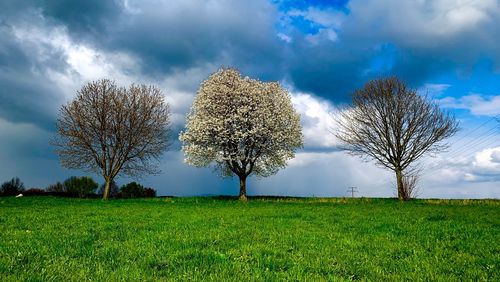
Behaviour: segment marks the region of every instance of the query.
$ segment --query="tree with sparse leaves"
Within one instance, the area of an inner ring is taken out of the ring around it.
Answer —
[[[73,176],[64,181],[63,185],[64,187],[64,192],[72,195],[76,195],[81,198],[86,196],[95,192],[99,185],[90,177],[84,176],[79,177]]]
[[[186,129],[180,136],[187,163],[200,167],[208,166],[213,163],[222,176],[238,175],[240,182],[239,198],[246,201],[246,180],[251,174],[266,177],[274,174],[280,169],[286,167],[286,162],[294,157],[295,150],[303,146],[303,137],[301,132],[300,117],[293,107],[289,93],[278,82],[263,82],[247,77],[242,77],[237,69],[223,68],[214,73],[202,83],[187,119]]]
[[[157,161],[161,155],[170,145],[169,137],[170,131],[170,114],[168,105],[164,100],[162,92],[157,87],[142,85],[132,85],[128,88],[118,87],[114,81],[103,79],[86,84],[77,94],[74,100],[62,106],[57,123],[58,134],[51,143],[55,146],[61,162],[64,167],[75,169],[83,169],[90,172],[99,173],[104,177],[105,183],[103,199],[108,199],[110,191],[110,185],[114,178],[121,172],[130,176],[136,176],[145,173],[153,173],[158,172],[157,165],[152,161]]]
[[[337,123],[338,129],[335,136],[343,143],[342,148],[353,154],[367,157],[375,160],[378,164],[395,171],[399,200],[406,200],[411,194],[406,191],[404,182],[405,172],[411,169],[417,160],[426,153],[433,152],[440,152],[449,146],[441,142],[456,133],[458,129],[458,123],[454,117],[441,110],[437,104],[420,95],[396,77],[370,81],[361,89],[356,91],[353,96],[353,105],[340,113],[337,117]]]

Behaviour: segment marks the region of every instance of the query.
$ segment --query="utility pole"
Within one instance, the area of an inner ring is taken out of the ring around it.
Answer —
[[[350,193],[351,193],[352,198],[354,198],[354,193],[357,193],[358,192],[357,187],[351,186],[349,186],[347,191]]]

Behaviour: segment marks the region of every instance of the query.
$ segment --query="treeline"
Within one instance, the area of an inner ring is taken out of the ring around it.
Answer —
[[[56,196],[78,198],[101,198],[105,189],[104,183],[100,186],[93,178],[85,176],[78,177],[76,176],[72,176],[64,181],[55,183],[50,185],[44,189],[38,188],[33,188],[25,189],[23,182],[17,177],[3,183],[0,187],[0,196],[16,196],[20,194],[24,196]],[[152,188],[146,187],[136,182],[131,182],[119,187],[113,180],[110,185],[110,198],[141,198],[156,197],[156,190]]]

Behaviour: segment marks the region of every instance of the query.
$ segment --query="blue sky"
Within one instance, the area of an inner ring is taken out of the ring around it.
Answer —
[[[152,1],[117,0],[113,1],[49,1],[21,0],[0,2],[0,182],[19,175],[27,187],[43,187],[71,176],[86,174],[81,171],[62,169],[48,141],[54,134],[54,125],[59,107],[70,100],[85,82],[105,77],[112,78],[120,84],[145,83],[160,86],[171,106],[173,123],[176,134],[183,129],[185,118],[200,82],[221,66],[235,66],[244,74],[266,80],[278,80],[289,89],[294,105],[301,115],[306,145],[282,172],[265,179],[251,179],[248,188],[250,194],[313,196],[346,196],[348,186],[357,186],[361,196],[394,197],[394,182],[392,173],[336,150],[338,143],[330,132],[335,127],[331,114],[339,106],[348,104],[352,92],[371,79],[397,74],[414,88],[438,102],[444,110],[452,112],[461,123],[462,130],[448,142],[452,145],[448,151],[422,160],[421,197],[467,198],[500,198],[500,122],[495,119],[500,111],[500,0],[466,0],[402,1],[398,0],[304,1],[269,0],[239,1],[220,0]],[[180,145],[177,140],[161,162],[163,173],[138,180],[166,195],[238,194],[236,179],[221,179],[209,169],[192,168],[184,164]],[[121,177],[119,184],[130,181]]]

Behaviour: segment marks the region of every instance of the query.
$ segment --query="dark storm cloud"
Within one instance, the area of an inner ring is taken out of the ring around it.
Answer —
[[[53,0],[17,0],[13,1],[2,1],[0,4],[0,14],[3,18],[12,19],[25,16],[27,12],[39,11],[44,18],[49,19],[55,24],[62,24],[67,27],[73,33],[77,39],[81,39],[81,36],[89,36],[100,37],[105,30],[110,26],[114,24],[121,14],[124,8],[123,1],[115,0],[83,0],[79,1]]]
[[[54,103],[59,103],[61,94],[59,90],[45,77],[44,71],[47,67],[60,68],[64,66],[65,62],[61,58],[61,54],[56,50],[51,51],[43,62],[38,61],[33,55],[32,51],[17,40],[13,32],[13,27],[4,23],[0,28],[0,65],[0,99],[2,102],[0,108],[0,118],[10,121],[17,122],[25,122],[34,123],[44,128],[48,129],[52,128],[55,114],[52,107]]]
[[[75,34],[90,33],[98,36],[110,26],[112,26],[124,9],[122,1],[114,0],[108,0],[104,1],[100,0],[71,1],[61,0],[44,0],[42,1],[35,1],[35,5],[41,9],[42,13],[45,17],[50,18],[62,23],[68,27],[70,31],[77,33]]]
[[[142,72],[148,75],[161,77],[180,69],[188,69],[206,63],[214,63],[218,65],[233,65],[252,75],[257,75],[265,79],[280,79],[282,70],[281,63],[284,59],[282,51],[283,43],[275,35],[274,26],[277,15],[276,7],[267,1],[129,1],[125,2],[115,1],[48,1],[36,2],[32,5],[37,8],[46,19],[56,24],[63,24],[75,41],[85,40],[88,44],[110,52],[123,51],[134,55],[140,59]]]
[[[416,88],[431,77],[458,69],[470,68],[481,56],[498,57],[498,43],[490,38],[495,32],[495,19],[471,22],[468,27],[459,22],[454,25],[445,19],[436,22],[436,29],[442,29],[441,33],[432,31],[433,27],[425,23],[431,19],[417,7],[395,1],[395,6],[368,1],[364,4],[358,1],[341,1],[333,7],[322,1],[292,5],[287,1],[216,1],[32,1],[31,8],[40,11],[47,21],[64,25],[74,40],[86,40],[88,44],[110,52],[119,51],[132,54],[139,59],[141,73],[159,79],[176,71],[188,69],[205,64],[212,64],[214,69],[221,65],[237,66],[243,73],[267,80],[288,80],[300,91],[312,92],[335,102],[345,102],[356,88],[361,87],[366,80],[384,75],[399,75]],[[391,44],[398,51],[390,68],[378,69],[372,62],[379,54],[378,45]],[[301,25],[314,24],[319,31],[308,35],[301,26],[293,26],[295,21],[291,19],[304,18]],[[280,20],[288,24],[284,31],[291,39],[290,44],[278,38]],[[409,17],[414,21],[410,25],[403,15],[393,12],[396,8],[410,11]],[[292,17],[277,9],[299,9],[302,15]],[[334,32],[338,38],[334,40],[319,36],[320,30]],[[339,18],[333,26],[324,25],[325,17]],[[429,13],[439,13],[441,8],[429,6]],[[30,7],[27,1],[22,1],[20,7]],[[314,43],[310,43],[310,36],[317,36]],[[323,18],[317,17],[323,11]],[[380,13],[387,15],[381,19]]]
[[[134,3],[130,3],[131,11],[123,17],[119,24],[110,28],[110,36],[109,43],[106,48],[128,51],[136,55],[142,59],[142,70],[147,73],[165,75],[176,69],[184,69],[207,63],[235,65],[247,73],[269,79],[279,79],[280,63],[283,59],[281,51],[282,42],[275,36],[273,26],[276,13],[275,7],[265,1],[181,1],[167,3],[153,2],[142,3],[135,12]]]
[[[289,62],[288,67],[289,75],[295,87],[302,91],[315,93],[317,95],[331,100],[335,102],[345,102],[350,96],[351,92],[362,84],[363,71],[369,62],[368,57],[362,54],[358,56],[354,56],[352,52],[342,48],[338,48],[331,42],[326,42],[317,46],[308,46],[307,42],[303,42],[295,47],[293,59]]]

